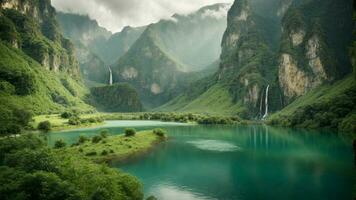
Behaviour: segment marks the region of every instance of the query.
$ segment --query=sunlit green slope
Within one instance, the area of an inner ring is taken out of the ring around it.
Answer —
[[[53,72],[46,70],[38,63],[20,51],[4,44],[0,41],[0,97],[1,107],[10,109],[15,108],[20,108],[32,111],[36,113],[43,113],[58,112],[67,108],[76,108],[80,110],[91,110],[92,108],[84,103],[81,99],[88,91],[84,88],[80,82],[74,80],[65,74],[56,74]]]

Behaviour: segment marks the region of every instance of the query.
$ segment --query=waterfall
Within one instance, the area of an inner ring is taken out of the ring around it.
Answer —
[[[262,117],[263,116],[262,112],[263,108],[263,104],[262,106],[263,102],[263,97],[264,91],[262,90],[261,92],[260,105],[259,113],[259,117]]]
[[[110,67],[108,67],[110,75],[109,73],[109,85],[112,85],[113,83],[113,78],[112,71]]]
[[[268,85],[266,89],[265,105],[265,113],[262,118],[263,119],[265,119],[268,115],[268,101],[269,87],[271,86]]]

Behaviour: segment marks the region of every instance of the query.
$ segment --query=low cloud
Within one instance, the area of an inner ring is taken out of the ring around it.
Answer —
[[[172,15],[176,13],[183,14],[187,14],[196,10],[204,6],[216,3],[232,3],[234,0],[181,0],[177,1],[167,0],[74,0],[52,0],[52,3],[57,10],[64,12],[66,12],[89,15],[90,18],[97,20],[100,25],[113,32],[120,31],[123,27],[128,25],[133,26],[140,26],[145,25],[159,21],[161,19],[170,19]],[[218,11],[207,12],[205,16],[210,16],[218,18],[223,16],[221,12],[227,12],[221,9],[219,13]]]
[[[202,15],[202,17],[209,17],[219,19],[221,19],[227,16],[228,11],[230,7],[229,5],[225,5],[227,6],[223,6],[218,9],[219,10],[214,10],[210,9],[205,11]]]

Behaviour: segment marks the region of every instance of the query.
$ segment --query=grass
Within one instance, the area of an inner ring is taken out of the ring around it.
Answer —
[[[186,96],[180,96],[164,105],[158,108],[157,111],[173,111],[186,112],[203,113],[226,116],[238,114],[238,113],[242,112],[243,107],[239,104],[234,103],[232,98],[227,88],[219,84],[216,84],[210,88],[204,93],[194,100],[190,101]]]
[[[165,137],[160,137],[154,134],[152,130],[147,131],[143,131],[137,132],[135,136],[129,137],[125,137],[124,134],[115,136],[111,136],[104,138],[98,143],[92,143],[92,141],[88,141],[83,144],[76,146],[61,149],[58,151],[63,151],[63,153],[74,155],[84,156],[96,162],[103,162],[113,160],[118,161],[122,161],[136,155],[146,152],[150,149],[156,144],[160,142],[164,141]],[[102,152],[107,152],[107,154],[105,153]]]
[[[86,127],[91,127],[99,125],[103,123],[104,122],[99,122],[87,124],[73,125],[68,124],[68,119],[61,118],[60,114],[51,114],[49,115],[39,115],[34,117],[32,123],[31,121],[31,126],[35,128],[37,128],[37,127],[39,123],[44,121],[48,121],[51,123],[52,129],[53,130],[63,130],[79,128]],[[80,119],[99,118],[103,117],[105,115],[101,113],[97,113],[95,114],[86,114],[80,115]]]
[[[26,55],[21,51],[8,46],[0,42],[0,76],[1,74],[0,81],[4,76],[5,80],[9,79],[10,83],[14,85],[16,89],[20,89],[25,86],[17,85],[12,82],[11,76],[16,76],[20,77],[27,76],[33,80],[34,91],[28,94],[21,95],[0,91],[0,101],[3,106],[9,108],[22,108],[31,111],[36,114],[47,113],[57,113],[65,110],[69,106],[74,109],[82,111],[87,111],[94,110],[94,108],[88,105],[81,99],[90,92],[79,80],[75,80],[67,74],[58,72],[56,73],[47,70],[31,58]],[[61,99],[61,102],[55,101],[51,95],[54,95]],[[62,80],[66,80],[66,88],[64,85]],[[27,83],[23,85],[28,85],[31,83]],[[72,94],[73,90],[76,94]]]
[[[271,115],[269,119],[272,119],[281,116],[288,116],[292,115],[299,109],[308,105],[310,105],[317,102],[322,103],[320,102],[325,102],[344,93],[351,88],[356,86],[356,84],[355,80],[353,76],[350,76],[333,84],[325,85],[319,87],[309,92],[305,95],[297,99],[289,105],[280,111],[272,115]]]

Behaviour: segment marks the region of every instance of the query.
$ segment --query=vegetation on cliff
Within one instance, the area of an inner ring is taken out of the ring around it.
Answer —
[[[137,92],[133,87],[128,84],[113,84],[115,85],[107,86],[95,87],[91,88],[90,102],[98,109],[103,111],[112,112],[136,112],[144,110],[140,101],[139,96]]]

